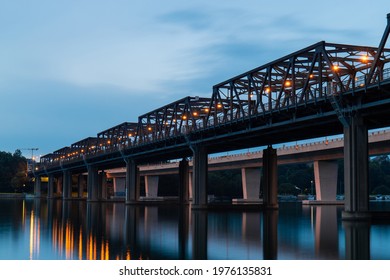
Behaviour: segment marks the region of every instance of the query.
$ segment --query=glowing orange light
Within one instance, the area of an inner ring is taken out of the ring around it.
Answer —
[[[291,85],[291,81],[286,81],[285,84],[286,87],[290,87]]]
[[[129,132],[128,137],[132,137],[132,134],[130,133]]]
[[[361,58],[361,59],[364,63],[368,62],[368,56],[367,55],[363,55]]]
[[[204,109],[205,112],[209,112],[209,109],[207,108]]]
[[[220,108],[218,109],[222,108],[222,104],[218,103],[220,104],[217,104],[217,108]]]
[[[271,91],[272,90],[268,87],[266,87],[265,90],[266,93],[270,93]]]
[[[147,131],[152,131],[152,128],[150,127],[146,128],[149,130]]]
[[[184,114],[182,117],[183,120],[186,120],[187,118],[186,114],[185,116]]]
[[[109,140],[106,142],[109,144],[112,142]]]
[[[338,65],[334,65],[333,68],[334,71],[338,71],[339,70],[339,66]]]
[[[197,112],[193,112],[193,116],[198,116],[198,113]]]
[[[310,79],[314,78],[314,75],[312,74],[310,74],[309,78],[310,76]]]

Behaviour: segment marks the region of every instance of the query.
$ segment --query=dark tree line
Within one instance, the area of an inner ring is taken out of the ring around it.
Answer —
[[[28,183],[27,174],[27,162],[26,158],[22,156],[21,150],[16,150],[13,154],[8,152],[0,152],[0,192],[16,192],[25,191],[26,187]]]

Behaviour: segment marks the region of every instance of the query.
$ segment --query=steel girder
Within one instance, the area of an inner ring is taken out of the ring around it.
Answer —
[[[96,152],[103,152],[101,151],[124,149],[130,147],[134,144],[134,140],[137,134],[138,128],[138,123],[132,122],[125,122],[97,134]]]
[[[138,132],[134,142],[137,144],[141,144],[148,143],[187,134],[191,132],[209,126],[206,120],[208,113],[212,110],[210,107],[210,98],[192,97],[189,96],[140,116],[138,120]]]
[[[384,49],[378,54],[378,48],[327,43],[323,41],[240,75],[214,86],[211,101],[210,108],[215,108],[208,116],[209,123],[218,124],[256,115],[263,115],[267,113],[278,112],[282,109],[286,109],[330,99],[335,110],[340,110],[342,106],[342,94],[368,85],[367,78],[372,73],[371,84],[390,78],[390,72],[384,66],[390,62],[390,49]]]

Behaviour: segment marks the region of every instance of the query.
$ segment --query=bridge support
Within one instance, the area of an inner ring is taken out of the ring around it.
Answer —
[[[62,177],[57,177],[56,184],[56,193],[58,196],[62,195],[63,185],[63,181]]]
[[[158,196],[158,190],[159,176],[153,175],[146,175],[145,178],[145,196],[148,198],[157,198]]]
[[[207,152],[206,147],[202,146],[195,146],[193,149],[193,176],[194,198],[192,208],[197,209],[203,209],[207,208],[208,201],[207,192],[208,163],[208,156]]]
[[[114,195],[116,197],[124,197],[125,192],[126,188],[126,178],[118,177],[113,177],[113,181]]]
[[[99,175],[99,198],[103,200],[107,200],[107,173],[104,171],[102,171]]]
[[[342,214],[342,219],[368,219],[370,216],[368,212],[369,208],[368,174],[368,131],[363,119],[360,115],[355,114],[348,118],[348,125],[344,127],[344,169],[345,201],[345,210]]]
[[[89,165],[88,168],[87,188],[87,201],[90,202],[94,202],[98,201],[98,168],[95,166]]]
[[[84,194],[85,187],[86,183],[85,178],[83,174],[79,174],[78,177],[78,198],[83,198]]]
[[[179,199],[180,203],[186,204],[189,203],[189,176],[189,164],[186,158],[179,162]]]
[[[41,177],[39,176],[35,176],[34,189],[34,196],[36,197],[40,197],[41,195]]]
[[[51,174],[49,174],[48,177],[48,181],[47,194],[47,198],[49,199],[53,198],[54,181],[54,176]]]
[[[270,146],[268,148],[263,150],[263,203],[265,208],[274,209],[278,208],[277,194],[278,188],[278,183],[277,160],[277,151]]]
[[[63,173],[63,199],[70,199],[72,196],[72,175],[70,171],[68,170],[64,170]]]
[[[336,201],[337,189],[338,167],[337,161],[314,161],[314,173],[316,192],[316,201],[323,203],[335,203]]]
[[[242,168],[241,171],[242,176],[243,202],[260,202],[259,195],[260,197],[261,170],[260,168]],[[241,201],[239,200],[233,200],[236,201]]]
[[[132,159],[128,159],[126,163],[126,180],[125,185],[126,183],[126,204],[134,204],[138,203],[140,195],[139,174],[136,162]]]

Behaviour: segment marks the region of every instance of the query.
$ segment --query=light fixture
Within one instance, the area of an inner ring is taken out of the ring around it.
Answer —
[[[361,61],[364,63],[367,63],[368,61],[368,55],[364,55],[361,57]]]

